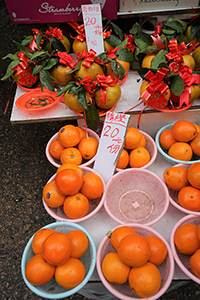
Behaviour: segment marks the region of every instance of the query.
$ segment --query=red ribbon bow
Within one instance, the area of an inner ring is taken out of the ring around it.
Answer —
[[[162,30],[162,23],[160,22],[158,22],[155,28],[155,31],[151,34],[156,37],[161,34]]]
[[[65,52],[58,51],[57,54],[58,55],[60,59],[59,58],[59,63],[65,65],[69,66],[73,69],[76,65],[77,63],[78,62],[74,61],[74,58],[70,56],[70,55]]]
[[[89,52],[88,52],[85,50],[84,50],[81,52],[77,54],[77,57],[79,61],[83,59],[82,65],[85,67],[90,68],[91,65],[94,61],[96,56],[96,52],[92,49],[91,48]]]
[[[111,75],[106,76],[103,74],[97,74],[97,81],[94,82],[99,85],[101,87],[99,93],[100,91],[100,94],[99,105],[102,101],[105,105],[106,101],[106,91],[107,87],[116,85],[116,82]]]
[[[76,83],[81,85],[81,83],[84,87],[84,88],[89,95],[89,96],[92,95],[95,89],[95,85],[92,79],[93,79],[93,76],[89,76],[85,77],[79,82]]]
[[[76,39],[83,42],[83,40],[84,42],[86,38],[85,37],[85,31],[84,24],[80,25],[74,20],[71,18],[72,19],[72,23],[67,23],[75,29],[78,34],[79,35],[73,38]]]
[[[26,69],[30,67],[29,66],[28,63],[27,63],[29,59],[25,54],[24,52],[20,51],[17,55],[18,59],[19,57],[20,63],[18,65],[11,69],[11,70],[16,71],[16,75],[17,75],[22,72]]]
[[[65,39],[61,36],[63,35],[62,30],[56,27],[54,28],[50,26],[48,30],[46,30],[46,35],[47,35],[57,38],[59,40],[63,40]]]
[[[124,34],[125,39],[128,38],[127,44],[126,44],[125,48],[131,49],[129,50],[133,53],[136,47],[133,43],[134,38],[135,37],[131,34],[128,35]]]

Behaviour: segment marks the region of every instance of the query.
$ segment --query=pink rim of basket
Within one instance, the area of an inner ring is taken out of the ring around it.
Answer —
[[[55,133],[48,142],[46,146],[45,153],[48,160],[51,164],[58,168],[62,165],[60,161],[53,158],[50,153],[49,151],[50,145],[52,141],[58,138],[58,133]],[[96,156],[96,154],[93,158],[78,166],[87,167],[92,166],[93,162],[94,163]],[[92,130],[88,128],[87,127],[88,135],[94,137],[99,143],[99,137],[97,133]]]
[[[173,200],[173,199],[169,194],[169,199],[171,204],[177,209],[182,212],[188,215],[193,214],[195,216],[200,217],[200,211],[198,212],[190,210],[187,209],[181,206]],[[187,169],[188,169],[190,165],[184,164],[178,164],[171,167],[183,167]]]
[[[43,198],[42,197],[43,205],[48,214],[58,221],[66,221],[76,223],[82,222],[90,218],[96,214],[100,209],[103,205],[103,194],[99,203],[96,208],[85,216],[81,218],[77,219],[71,219],[66,216],[66,218],[63,218],[57,215],[54,211],[54,210],[56,211],[58,209],[49,207],[45,202]],[[102,177],[94,170],[88,167],[82,167],[82,166],[80,167],[83,172],[92,173],[96,174],[102,179],[104,187],[104,193],[105,191],[105,183]],[[55,174],[46,182],[48,183],[54,180],[55,180],[56,174]]]
[[[152,176],[157,179],[160,185],[162,185],[162,186],[166,193],[168,200],[166,202],[161,214],[156,218],[152,221],[141,225],[151,226],[160,220],[165,214],[168,209],[169,205],[169,194],[168,189],[166,185],[161,178],[152,172],[148,170],[144,169],[141,170],[140,168],[131,168],[129,169],[124,170],[124,172],[132,172],[134,170],[136,170],[138,172],[142,171],[148,173]],[[105,192],[103,195],[103,199],[104,207],[109,216],[115,221],[121,225],[126,225],[127,223],[120,220],[111,212],[107,205],[106,201],[106,190]],[[106,189],[107,190],[112,183],[112,182],[117,176],[121,176],[121,175],[123,172],[118,172],[112,176],[106,184]],[[135,223],[134,221],[133,223]],[[137,222],[136,224],[138,224]]]
[[[168,243],[164,238],[162,235],[152,228],[145,225],[131,223],[125,225],[134,228],[137,232],[137,229],[142,229],[146,230],[148,234],[151,234],[156,236],[160,238],[165,244],[167,248],[168,252],[168,257],[170,266],[170,270],[169,275],[166,281],[164,286],[160,288],[160,289],[156,294],[152,296],[147,298],[142,298],[145,300],[153,300],[157,299],[163,295],[170,285],[172,281],[174,273],[174,268],[175,268],[173,255],[170,247]],[[112,284],[107,281],[104,276],[102,272],[101,265],[101,253],[106,243],[108,242],[109,238],[106,236],[104,236],[99,245],[97,252],[97,256],[96,265],[98,274],[101,280],[104,285],[112,294],[120,299],[127,300],[129,300],[140,299],[135,297],[133,292],[133,297],[126,296],[123,294],[117,291],[112,288]],[[110,231],[113,231],[117,228],[122,226],[123,225],[118,225],[120,226],[117,226]]]
[[[172,251],[172,253],[177,264],[182,271],[191,279],[197,283],[200,284],[200,278],[197,277],[186,268],[182,263],[177,254],[177,251],[174,242],[174,236],[177,229],[182,225],[188,223],[193,220],[199,218],[196,216],[191,214],[182,218],[176,223],[171,232],[170,239],[170,244]],[[199,221],[200,223],[200,218]]]
[[[144,136],[146,139],[147,140],[150,142],[153,148],[153,154],[149,162],[150,163],[148,163],[145,165],[139,168],[141,169],[145,169],[152,165],[155,160],[157,156],[157,149],[156,144],[152,137],[146,133],[140,130],[140,131]],[[128,168],[123,169],[117,168],[116,167],[116,171],[119,172],[124,170]]]

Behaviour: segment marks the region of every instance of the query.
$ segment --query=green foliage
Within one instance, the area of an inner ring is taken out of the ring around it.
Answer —
[[[171,75],[170,82],[170,87],[171,93],[172,91],[175,96],[180,96],[184,89],[184,80],[178,75],[173,75],[172,77]]]
[[[100,119],[99,114],[95,106],[92,104],[93,105],[88,105],[88,109],[86,110],[85,110],[87,126],[93,130],[96,131],[98,128],[100,124]]]

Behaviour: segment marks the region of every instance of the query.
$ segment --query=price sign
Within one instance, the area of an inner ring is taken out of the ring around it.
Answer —
[[[123,148],[127,129],[128,123],[129,123],[130,115],[123,114],[111,112],[107,112],[105,119],[104,125],[102,131],[100,140],[97,153],[96,158],[93,169],[97,171],[102,177],[106,183],[111,178],[115,171],[116,166],[120,155]]]
[[[88,5],[83,5],[81,6],[85,30],[87,46],[88,53],[90,49],[94,50],[97,54],[97,55],[103,52],[104,52],[103,33],[101,10],[100,4],[92,4]]]

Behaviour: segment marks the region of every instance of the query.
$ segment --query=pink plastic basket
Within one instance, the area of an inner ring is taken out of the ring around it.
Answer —
[[[174,270],[174,261],[170,246],[167,242],[158,232],[151,228],[144,225],[138,224],[125,224],[131,227],[139,234],[143,236],[152,235],[157,237],[161,239],[165,244],[167,248],[168,252],[167,256],[164,262],[158,266],[158,268],[161,274],[162,280],[161,286],[159,291],[155,295],[148,298],[148,300],[153,300],[157,299],[163,295],[170,285],[173,278]],[[102,272],[102,268],[101,267],[103,259],[107,253],[115,251],[109,239],[106,235],[102,240],[98,248],[97,253],[97,258],[96,265],[98,274],[101,280],[104,285],[113,295],[119,299],[128,300],[141,299],[134,294],[131,290],[128,283],[124,284],[112,284],[107,281],[104,276]],[[114,231],[115,228],[122,226],[121,224],[110,231]],[[142,299],[147,300],[147,297]]]
[[[200,217],[198,217],[194,215],[187,215],[179,220],[174,227],[171,232],[170,239],[170,244],[174,258],[177,264],[182,271],[192,280],[199,284],[200,284],[200,278],[196,277],[192,272],[191,270],[189,261],[190,257],[189,255],[185,255],[180,253],[176,247],[174,243],[174,237],[175,233],[180,226],[190,223],[198,225],[200,224]]]

